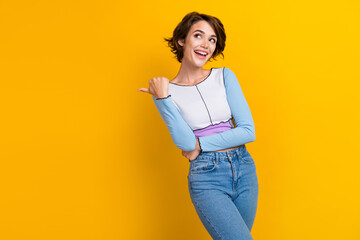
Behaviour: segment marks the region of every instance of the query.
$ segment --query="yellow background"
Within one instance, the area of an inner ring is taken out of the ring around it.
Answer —
[[[180,66],[162,39],[171,35],[174,28],[187,12],[196,11],[216,16],[223,22],[228,38],[223,59],[207,64],[205,68],[226,66],[234,71],[241,85],[253,115],[256,131],[256,141],[246,145],[256,163],[260,189],[257,216],[251,233],[256,240],[307,239],[360,239],[359,107],[360,53],[360,2],[356,0],[322,1],[187,1],[0,1],[0,109],[1,113],[0,128],[0,239],[150,239],[163,240],[211,239],[196,214],[188,194],[187,184],[188,162],[172,142],[167,129],[148,94],[137,92],[138,87],[147,87],[149,78],[160,76],[174,78]]]

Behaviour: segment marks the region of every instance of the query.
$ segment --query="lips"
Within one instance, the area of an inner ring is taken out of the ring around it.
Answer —
[[[208,52],[200,50],[194,50],[194,51],[197,56],[201,58],[205,58],[208,54]]]

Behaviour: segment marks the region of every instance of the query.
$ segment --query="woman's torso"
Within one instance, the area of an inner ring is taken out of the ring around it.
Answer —
[[[206,78],[193,85],[181,85],[170,81],[169,88],[169,93],[175,105],[184,119],[193,131],[196,137],[202,137],[223,132],[229,130],[234,127],[230,108],[227,101],[224,79],[224,68],[212,68]],[[218,152],[226,151],[237,148],[238,146],[220,150]]]

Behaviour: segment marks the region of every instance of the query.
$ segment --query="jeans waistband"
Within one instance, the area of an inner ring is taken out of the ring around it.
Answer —
[[[214,160],[212,159],[221,160],[227,160],[230,154],[230,156],[233,154],[237,154],[241,156],[246,150],[245,144],[242,145],[238,147],[238,148],[227,151],[221,152],[203,152],[198,155],[196,159],[197,160]]]

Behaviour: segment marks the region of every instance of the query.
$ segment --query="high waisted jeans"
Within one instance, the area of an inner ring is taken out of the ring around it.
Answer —
[[[239,148],[224,152],[203,152],[193,161],[189,160],[190,164],[188,176],[188,184],[191,200],[201,221],[212,238],[216,240],[248,240],[253,239],[250,233],[256,215],[258,195],[258,182],[255,164],[253,159],[247,150],[244,144],[239,147]]]

